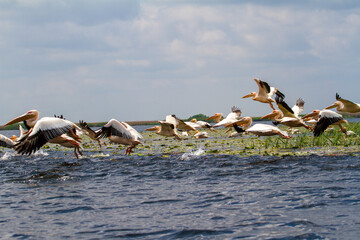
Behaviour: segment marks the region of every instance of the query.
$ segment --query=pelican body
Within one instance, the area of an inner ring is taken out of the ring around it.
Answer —
[[[160,125],[161,126],[156,126],[149,128],[146,129],[146,131],[153,131],[157,134],[166,137],[174,137],[178,140],[182,140],[181,139],[175,128],[174,124],[164,121],[159,121]]]
[[[251,133],[258,136],[269,136],[278,135],[285,139],[292,138],[287,133],[274,126],[269,125],[265,124],[254,124],[252,127],[252,118],[250,117],[244,117],[237,122],[242,125],[242,128],[238,126],[238,125],[234,123],[233,126],[235,130],[239,133],[244,132]]]
[[[120,122],[116,119],[112,119],[100,129],[96,132],[95,138],[108,138],[111,142],[124,145],[131,145],[126,149],[125,153],[126,155],[130,155],[132,153],[132,149],[138,144],[142,144],[141,140],[143,140],[143,139],[142,135],[135,130],[135,129],[125,122]]]
[[[216,124],[212,126],[214,128],[222,126],[227,126],[231,125],[239,120],[242,112],[241,111],[238,107],[234,106],[233,106],[231,110],[232,110],[227,116],[227,117],[220,121],[222,114],[217,113],[214,115],[206,119],[207,120],[215,119],[217,122]]]
[[[315,110],[311,113],[304,116],[303,115],[303,119],[309,118],[311,117],[317,120],[317,121],[313,129],[313,132],[314,136],[319,136],[331,125],[335,125],[339,126],[340,130],[347,135],[348,134],[345,127],[344,127],[340,124],[347,124],[347,122],[343,117],[343,116],[335,112],[330,110],[325,109],[323,110]]]
[[[277,88],[271,87],[270,87],[268,83],[261,80],[257,78],[254,78],[254,80],[257,84],[259,89],[258,92],[252,92],[249,94],[242,97],[243,98],[252,98],[252,100],[264,103],[268,103],[273,110],[275,110],[275,109],[272,104],[274,102],[275,102],[272,98],[273,95],[275,94],[284,98],[285,97]]]

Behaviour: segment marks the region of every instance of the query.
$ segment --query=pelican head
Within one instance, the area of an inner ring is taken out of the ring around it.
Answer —
[[[222,113],[215,113],[214,115],[206,119],[206,120],[210,120],[214,119],[217,121],[215,122],[220,122],[220,121],[222,117]]]
[[[338,109],[342,107],[343,105],[340,101],[336,101],[334,104],[327,107],[324,109],[329,109],[337,107],[336,108]]]
[[[31,123],[37,120],[39,116],[39,112],[36,110],[30,110],[24,114],[13,119],[4,125],[5,126],[11,125],[22,121],[29,121]],[[30,125],[28,126],[32,127],[34,124],[32,126]]]
[[[196,123],[197,121],[197,119],[193,118],[193,120],[192,118],[190,122]]]
[[[267,119],[265,118],[270,119],[275,119],[277,117],[281,117],[282,113],[281,111],[277,110],[273,110],[273,112],[262,117],[260,118],[263,119]]]
[[[246,98],[255,97],[257,93],[255,92],[251,92],[251,93],[242,97],[242,98]]]

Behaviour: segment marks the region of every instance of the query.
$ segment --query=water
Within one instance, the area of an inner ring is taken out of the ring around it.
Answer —
[[[160,154],[152,156],[133,156],[115,155],[109,151],[98,152],[84,151],[84,157],[78,160],[74,158],[71,149],[67,156],[61,151],[41,151],[32,156],[17,156],[11,149],[0,154],[0,236],[4,239],[142,239],[357,239],[360,235],[360,155],[345,156],[271,157],[258,156],[248,157],[204,154],[203,149],[194,149],[187,153],[164,156]],[[14,134],[9,131],[6,135]]]

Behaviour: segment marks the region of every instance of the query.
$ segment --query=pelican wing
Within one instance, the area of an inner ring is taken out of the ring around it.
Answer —
[[[320,136],[330,125],[339,121],[343,120],[343,119],[342,115],[339,114],[330,110],[324,110],[320,112],[320,117],[313,130],[314,137],[315,136]]]
[[[53,117],[44,117],[38,121],[32,129],[20,139],[18,143],[15,144],[14,148],[18,153],[23,154],[27,154],[29,155],[39,149],[44,145],[50,140],[68,132],[73,129],[78,127],[75,124],[67,120],[62,119]]]
[[[300,98],[295,102],[297,103],[293,106],[292,110],[294,113],[297,118],[299,114],[303,111],[305,102],[302,98]]]
[[[347,108],[359,108],[359,105],[351,101],[347,100],[344,99],[340,97],[338,93],[336,93],[336,100],[341,102],[345,105],[346,105]]]
[[[143,138],[143,136],[130,125],[129,124],[125,122],[121,122],[125,127],[133,136],[135,140],[142,140]]]
[[[179,119],[173,114],[174,115],[170,115],[166,116],[166,122],[172,123],[175,127],[175,128],[186,131],[192,131],[190,130],[196,131],[196,129],[189,125],[184,122],[183,120]]]
[[[121,137],[127,139],[135,139],[135,137],[131,132],[127,126],[121,122],[115,119],[111,119],[108,123],[104,125],[96,135],[97,138],[106,138],[112,136],[116,136]]]
[[[159,122],[161,126],[162,131],[167,132],[173,132],[175,128],[174,124],[170,123],[166,121],[159,121]]]
[[[283,99],[284,98],[282,98],[277,95],[275,98],[278,108],[281,110],[285,118],[286,117],[294,117],[295,119],[295,115],[293,111]]]
[[[9,148],[13,148],[15,144],[15,142],[9,138],[1,134],[0,135],[0,146],[3,147]]]
[[[88,135],[93,136],[97,135],[95,134],[101,129],[99,129],[95,131],[90,128],[87,123],[87,122],[80,120],[79,123],[80,127],[82,130],[83,131]]]
[[[270,94],[271,90],[271,88],[268,83],[265,82],[256,78],[254,78],[254,80],[257,84],[259,88],[258,96],[259,95],[265,97],[266,97]]]

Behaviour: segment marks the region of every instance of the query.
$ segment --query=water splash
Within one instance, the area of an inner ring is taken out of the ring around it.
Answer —
[[[47,156],[50,155],[46,152],[45,152],[41,149],[37,151],[32,155],[37,156]]]
[[[17,153],[15,152],[5,152],[5,153],[1,158],[1,160],[7,160],[12,158],[13,157],[17,156]]]
[[[192,151],[188,153],[184,153],[181,157],[180,159],[183,160],[188,160],[196,158],[204,154],[206,152],[200,147],[199,149],[193,152]]]

